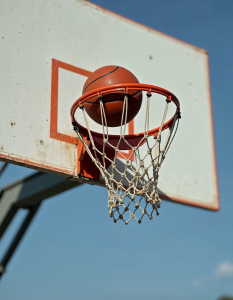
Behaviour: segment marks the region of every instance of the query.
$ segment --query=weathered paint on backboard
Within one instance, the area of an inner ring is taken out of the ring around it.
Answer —
[[[28,0],[22,2],[11,0],[11,6],[1,1],[2,21],[0,47],[1,51],[0,96],[1,117],[0,124],[0,160],[64,176],[70,179],[77,175],[77,139],[70,123],[69,111],[72,104],[81,94],[83,84],[89,74],[101,66],[113,64],[126,67],[136,75],[140,82],[160,86],[173,92],[180,99],[182,116],[179,130],[160,172],[159,187],[161,198],[214,210],[219,210],[219,201],[212,111],[210,91],[208,56],[206,51],[168,36],[85,1],[69,0],[52,0],[32,2]],[[128,129],[130,133],[140,131],[143,108],[134,121],[129,124]],[[155,126],[157,109],[151,126]],[[125,162],[119,158],[119,164]]]

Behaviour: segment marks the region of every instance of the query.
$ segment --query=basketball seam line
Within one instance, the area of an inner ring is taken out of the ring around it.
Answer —
[[[124,98],[120,98],[118,99],[107,101],[103,102],[106,103],[107,103],[119,101],[124,101]],[[138,92],[132,95],[128,95],[128,99],[129,98],[133,97],[139,94],[140,93],[142,92],[140,91],[138,91]],[[93,102],[87,102],[85,101],[86,104],[99,104],[99,101]]]
[[[83,92],[84,95],[85,90],[93,83],[101,78],[106,76],[112,73],[118,69],[119,69],[119,66],[117,66],[117,68],[110,72],[101,76],[94,80],[87,86]]]

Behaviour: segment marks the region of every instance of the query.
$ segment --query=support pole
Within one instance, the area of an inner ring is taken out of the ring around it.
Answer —
[[[17,232],[11,243],[2,260],[0,264],[0,278],[6,269],[6,267],[13,254],[22,238],[31,222],[37,211],[41,203],[42,202],[39,203],[34,205],[29,209],[28,213],[25,218]]]
[[[0,177],[1,175],[5,169],[7,167],[8,163],[4,162],[0,168]]]
[[[28,212],[24,220],[15,234],[0,264],[0,278],[5,270],[8,263],[35,215],[42,201],[70,189],[81,185],[83,182],[76,181],[72,181],[60,176],[39,172],[38,172],[28,177],[19,180],[3,188],[0,192],[0,239],[14,218],[14,217],[19,209],[26,209]],[[7,166],[3,165],[1,170]]]

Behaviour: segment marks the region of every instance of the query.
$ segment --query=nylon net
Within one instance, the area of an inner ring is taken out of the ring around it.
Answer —
[[[120,219],[127,225],[131,219],[136,219],[139,224],[146,215],[151,221],[154,214],[159,215],[158,209],[160,208],[161,200],[158,193],[158,183],[159,171],[178,127],[179,116],[176,113],[172,126],[168,128],[165,140],[162,146],[161,139],[162,128],[165,122],[170,101],[166,100],[160,127],[156,136],[149,136],[149,116],[151,96],[147,94],[146,107],[146,112],[144,128],[144,134],[139,143],[135,147],[131,146],[125,137],[127,122],[128,95],[125,93],[121,122],[119,140],[116,146],[112,145],[109,140],[109,130],[103,102],[101,96],[99,99],[101,113],[103,142],[102,152],[97,148],[90,129],[86,113],[84,107],[81,108],[90,143],[87,143],[80,132],[78,127],[74,126],[74,129],[93,162],[99,170],[103,178],[108,191],[108,205],[109,215],[115,223]],[[126,157],[124,152],[119,149],[121,141],[124,141],[132,151],[129,157]],[[118,167],[117,161],[118,153],[125,161],[123,169]],[[109,158],[106,152],[107,147],[115,151],[113,159]],[[139,148],[142,144],[147,147],[147,151],[142,155]],[[106,168],[107,162],[111,162],[110,167]],[[134,155],[134,162],[130,161]],[[98,157],[102,157],[101,162]],[[90,149],[92,146],[92,152]]]

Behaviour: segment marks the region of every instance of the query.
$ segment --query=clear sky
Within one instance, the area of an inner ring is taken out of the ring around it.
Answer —
[[[231,89],[233,84],[233,0],[162,0],[116,0],[93,0],[92,2],[141,23],[189,43],[208,50],[210,61],[211,87],[213,106],[220,194],[221,208],[219,212],[208,211],[163,201],[161,215],[150,222],[144,222],[139,226],[135,222],[127,226],[120,223],[116,225],[109,220],[106,203],[107,193],[104,188],[84,186],[63,193],[44,202],[7,268],[7,272],[0,281],[0,298],[4,300],[79,299],[114,299],[145,299],[214,300],[225,293],[233,296],[233,213],[232,188],[233,184],[232,157],[232,124],[233,98]],[[11,165],[1,178],[0,186],[32,173],[29,169],[18,167]],[[11,233],[24,213],[21,213],[8,231],[0,245],[1,249],[0,257],[8,241]]]

